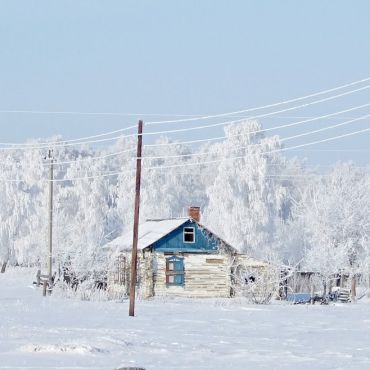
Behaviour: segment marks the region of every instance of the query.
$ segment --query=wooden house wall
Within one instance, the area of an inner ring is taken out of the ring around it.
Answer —
[[[166,255],[156,252],[153,257],[155,258],[157,267],[153,277],[153,288],[155,296],[200,297],[198,298],[217,297],[230,297],[231,282],[230,271],[230,258],[226,255],[190,254],[184,254],[184,285],[180,286],[166,284],[166,259]]]
[[[231,282],[230,269],[230,258],[228,255],[214,254],[183,254],[184,262],[184,285],[180,286],[166,284],[166,258],[170,256],[160,252],[146,252],[145,254],[141,254],[138,263],[138,283],[137,294],[142,298],[148,298],[154,296],[203,297],[230,297]],[[123,286],[114,281],[114,272],[109,273],[108,288],[113,296],[123,296],[128,294],[130,267],[130,254],[126,253],[126,257],[125,274],[127,277]]]
[[[131,252],[125,251],[127,252],[122,252],[114,258],[120,259],[124,258],[125,263],[118,264],[114,263],[111,267],[111,269],[108,274],[107,288],[109,292],[109,297],[120,298],[130,295],[129,294],[131,267]],[[153,285],[153,261],[152,254],[147,252],[146,253],[138,252],[137,275],[137,287],[136,292],[139,297],[144,298],[148,298],[154,296]],[[124,277],[124,281],[117,281],[117,275]],[[121,271],[117,272],[117,268],[121,269]]]
[[[139,253],[138,260],[138,282],[137,293],[139,297],[146,298],[157,296],[189,297],[200,298],[223,297],[229,297],[233,294],[232,285],[232,275],[231,277],[232,266],[238,263],[249,264],[258,269],[266,265],[259,261],[242,256],[233,256],[229,253],[225,252],[221,253],[186,253],[176,254],[184,258],[184,285],[166,285],[166,259],[174,254],[167,254],[160,252],[147,250]],[[123,252],[125,259],[124,272],[120,271],[120,276],[125,276],[125,282],[118,285],[113,276],[117,276],[117,271],[111,271],[108,276],[108,288],[112,296],[117,297],[128,295],[129,291],[130,268],[131,252]]]

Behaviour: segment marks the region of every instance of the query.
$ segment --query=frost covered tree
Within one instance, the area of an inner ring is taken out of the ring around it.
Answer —
[[[100,247],[108,241],[110,236],[118,226],[118,216],[113,205],[114,191],[116,184],[114,177],[99,175],[109,173],[104,157],[110,153],[92,151],[86,151],[83,160],[71,163],[64,169],[60,169],[56,176],[55,191],[55,212],[56,236],[55,240],[57,257],[62,265],[67,260],[74,270],[83,274],[90,270],[96,261]],[[110,170],[114,170],[112,165]]]
[[[353,275],[363,272],[368,276],[368,271],[362,270],[363,262],[368,256],[370,237],[370,224],[369,220],[370,208],[370,201],[369,180],[364,171],[350,164],[338,164],[327,174],[311,184],[306,190],[301,200],[297,205],[294,211],[295,218],[302,224],[303,238],[306,242],[306,248],[304,262],[306,269],[321,272],[325,285],[333,275],[341,272]]]
[[[282,169],[281,178],[282,176],[282,184],[287,188],[287,196],[284,216],[276,229],[274,239],[274,249],[276,253],[285,266],[290,266],[290,268],[295,268],[300,265],[303,260],[306,240],[302,236],[303,225],[301,219],[296,217],[293,213],[296,205],[300,204],[303,196],[307,188],[317,177],[317,172],[313,169],[309,169],[304,161],[294,158],[286,162],[286,167]]]
[[[354,274],[367,271],[370,265],[369,234],[369,172],[351,165],[339,165],[320,179],[299,160],[287,160],[278,137],[264,136],[261,125],[254,121],[250,121],[225,127],[225,140],[218,143],[211,142],[197,148],[162,137],[152,146],[144,146],[141,210],[141,219],[175,217],[182,216],[190,204],[200,206],[203,210],[202,222],[240,250],[256,257],[269,258],[273,254],[275,261],[295,264],[303,259],[307,269],[320,270],[326,277],[340,269]],[[60,136],[46,141],[29,142],[46,148],[19,150],[14,148],[0,152],[0,262],[26,265],[45,264],[47,259],[48,195],[48,164],[45,158],[49,147],[54,148],[55,163],[54,234],[55,261],[62,264],[68,259],[76,270],[87,271],[97,262],[100,249],[105,243],[132,228],[135,184],[136,137],[121,137],[115,144],[104,148],[82,145],[74,146],[64,145]]]
[[[141,220],[152,218],[164,218],[179,217],[183,215],[189,205],[195,204],[203,205],[206,201],[204,178],[199,166],[187,166],[187,164],[197,163],[197,157],[192,156],[193,151],[190,146],[179,144],[166,138],[161,138],[155,142],[156,148],[148,147],[144,148],[142,166],[141,207],[140,212]],[[123,229],[126,230],[132,227],[134,202],[135,180],[134,162],[130,165],[131,171],[125,171],[118,177],[117,188],[117,209],[122,221]],[[164,167],[163,169],[153,170],[152,167]]]
[[[43,196],[45,188],[43,182],[45,171],[43,164],[43,154],[41,150],[21,151],[13,150],[9,152],[2,153],[0,185],[2,189],[0,199],[1,205],[0,209],[1,217],[1,237],[2,243],[0,247],[1,253],[1,258],[5,261],[9,260],[12,264],[17,263],[22,264],[37,263],[42,253],[42,245],[45,239],[42,237],[43,231],[47,229],[43,222],[43,218],[47,212],[46,201]]]
[[[286,165],[284,157],[278,152],[282,145],[277,137],[265,137],[260,124],[255,121],[248,121],[241,124],[233,124],[225,128],[225,141],[212,145],[212,150],[222,160],[216,170],[216,176],[213,183],[208,185],[207,192],[209,203],[205,213],[206,222],[209,226],[241,251],[260,256],[266,254],[273,243],[275,230],[287,213],[288,200],[287,187],[279,178]]]

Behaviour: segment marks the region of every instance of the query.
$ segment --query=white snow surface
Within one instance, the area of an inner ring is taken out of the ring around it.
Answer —
[[[366,303],[319,306],[276,304],[262,306],[248,305],[238,299],[206,300],[172,300],[168,299],[137,301],[135,318],[128,317],[128,302],[93,302],[68,299],[55,295],[44,298],[39,289],[30,287],[35,271],[20,269],[10,269],[0,277],[0,369],[115,369],[125,366],[134,366],[160,370],[169,369],[364,369],[370,369],[370,305]]]
[[[141,250],[151,245],[183,224],[190,219],[186,218],[175,218],[177,219],[149,220],[148,220],[140,224],[139,230],[138,245],[138,249]],[[109,248],[116,249],[120,250],[131,249],[132,245],[133,237],[133,232],[129,231],[107,244],[106,244],[105,248]]]

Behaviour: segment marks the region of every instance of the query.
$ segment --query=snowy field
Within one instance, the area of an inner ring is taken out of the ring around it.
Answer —
[[[370,305],[366,304],[319,306],[288,305],[276,304],[265,306],[246,305],[237,300],[158,300],[137,302],[137,317],[129,319],[127,302],[83,302],[54,296],[43,298],[40,290],[30,287],[34,272],[19,270],[10,270],[0,276],[0,369],[115,369],[121,366],[141,366],[147,369],[315,369],[370,369]]]

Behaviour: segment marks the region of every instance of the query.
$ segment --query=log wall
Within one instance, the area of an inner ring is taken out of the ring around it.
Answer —
[[[138,278],[137,293],[140,298],[149,298],[155,296],[192,297],[197,298],[204,298],[231,297],[234,293],[232,288],[231,273],[232,267],[237,265],[242,262],[246,263],[254,267],[261,267],[264,265],[260,261],[241,256],[233,256],[226,252],[217,254],[203,253],[182,253],[181,256],[184,260],[184,285],[170,285],[166,284],[166,259],[172,255],[168,255],[161,252],[147,251],[139,253],[138,266]],[[120,274],[126,277],[124,284],[117,284],[113,277],[117,275],[117,271],[111,271],[109,275],[108,284],[108,288],[114,295],[123,296],[129,294],[130,264],[131,255],[128,253],[124,253],[125,259],[125,271]]]
[[[218,297],[230,297],[231,282],[230,279],[230,262],[228,256],[224,255],[204,254],[184,254],[184,286],[166,285],[166,259],[166,255],[154,252],[153,255],[157,268],[154,272],[153,276],[154,294],[158,296],[199,297],[197,298]]]

